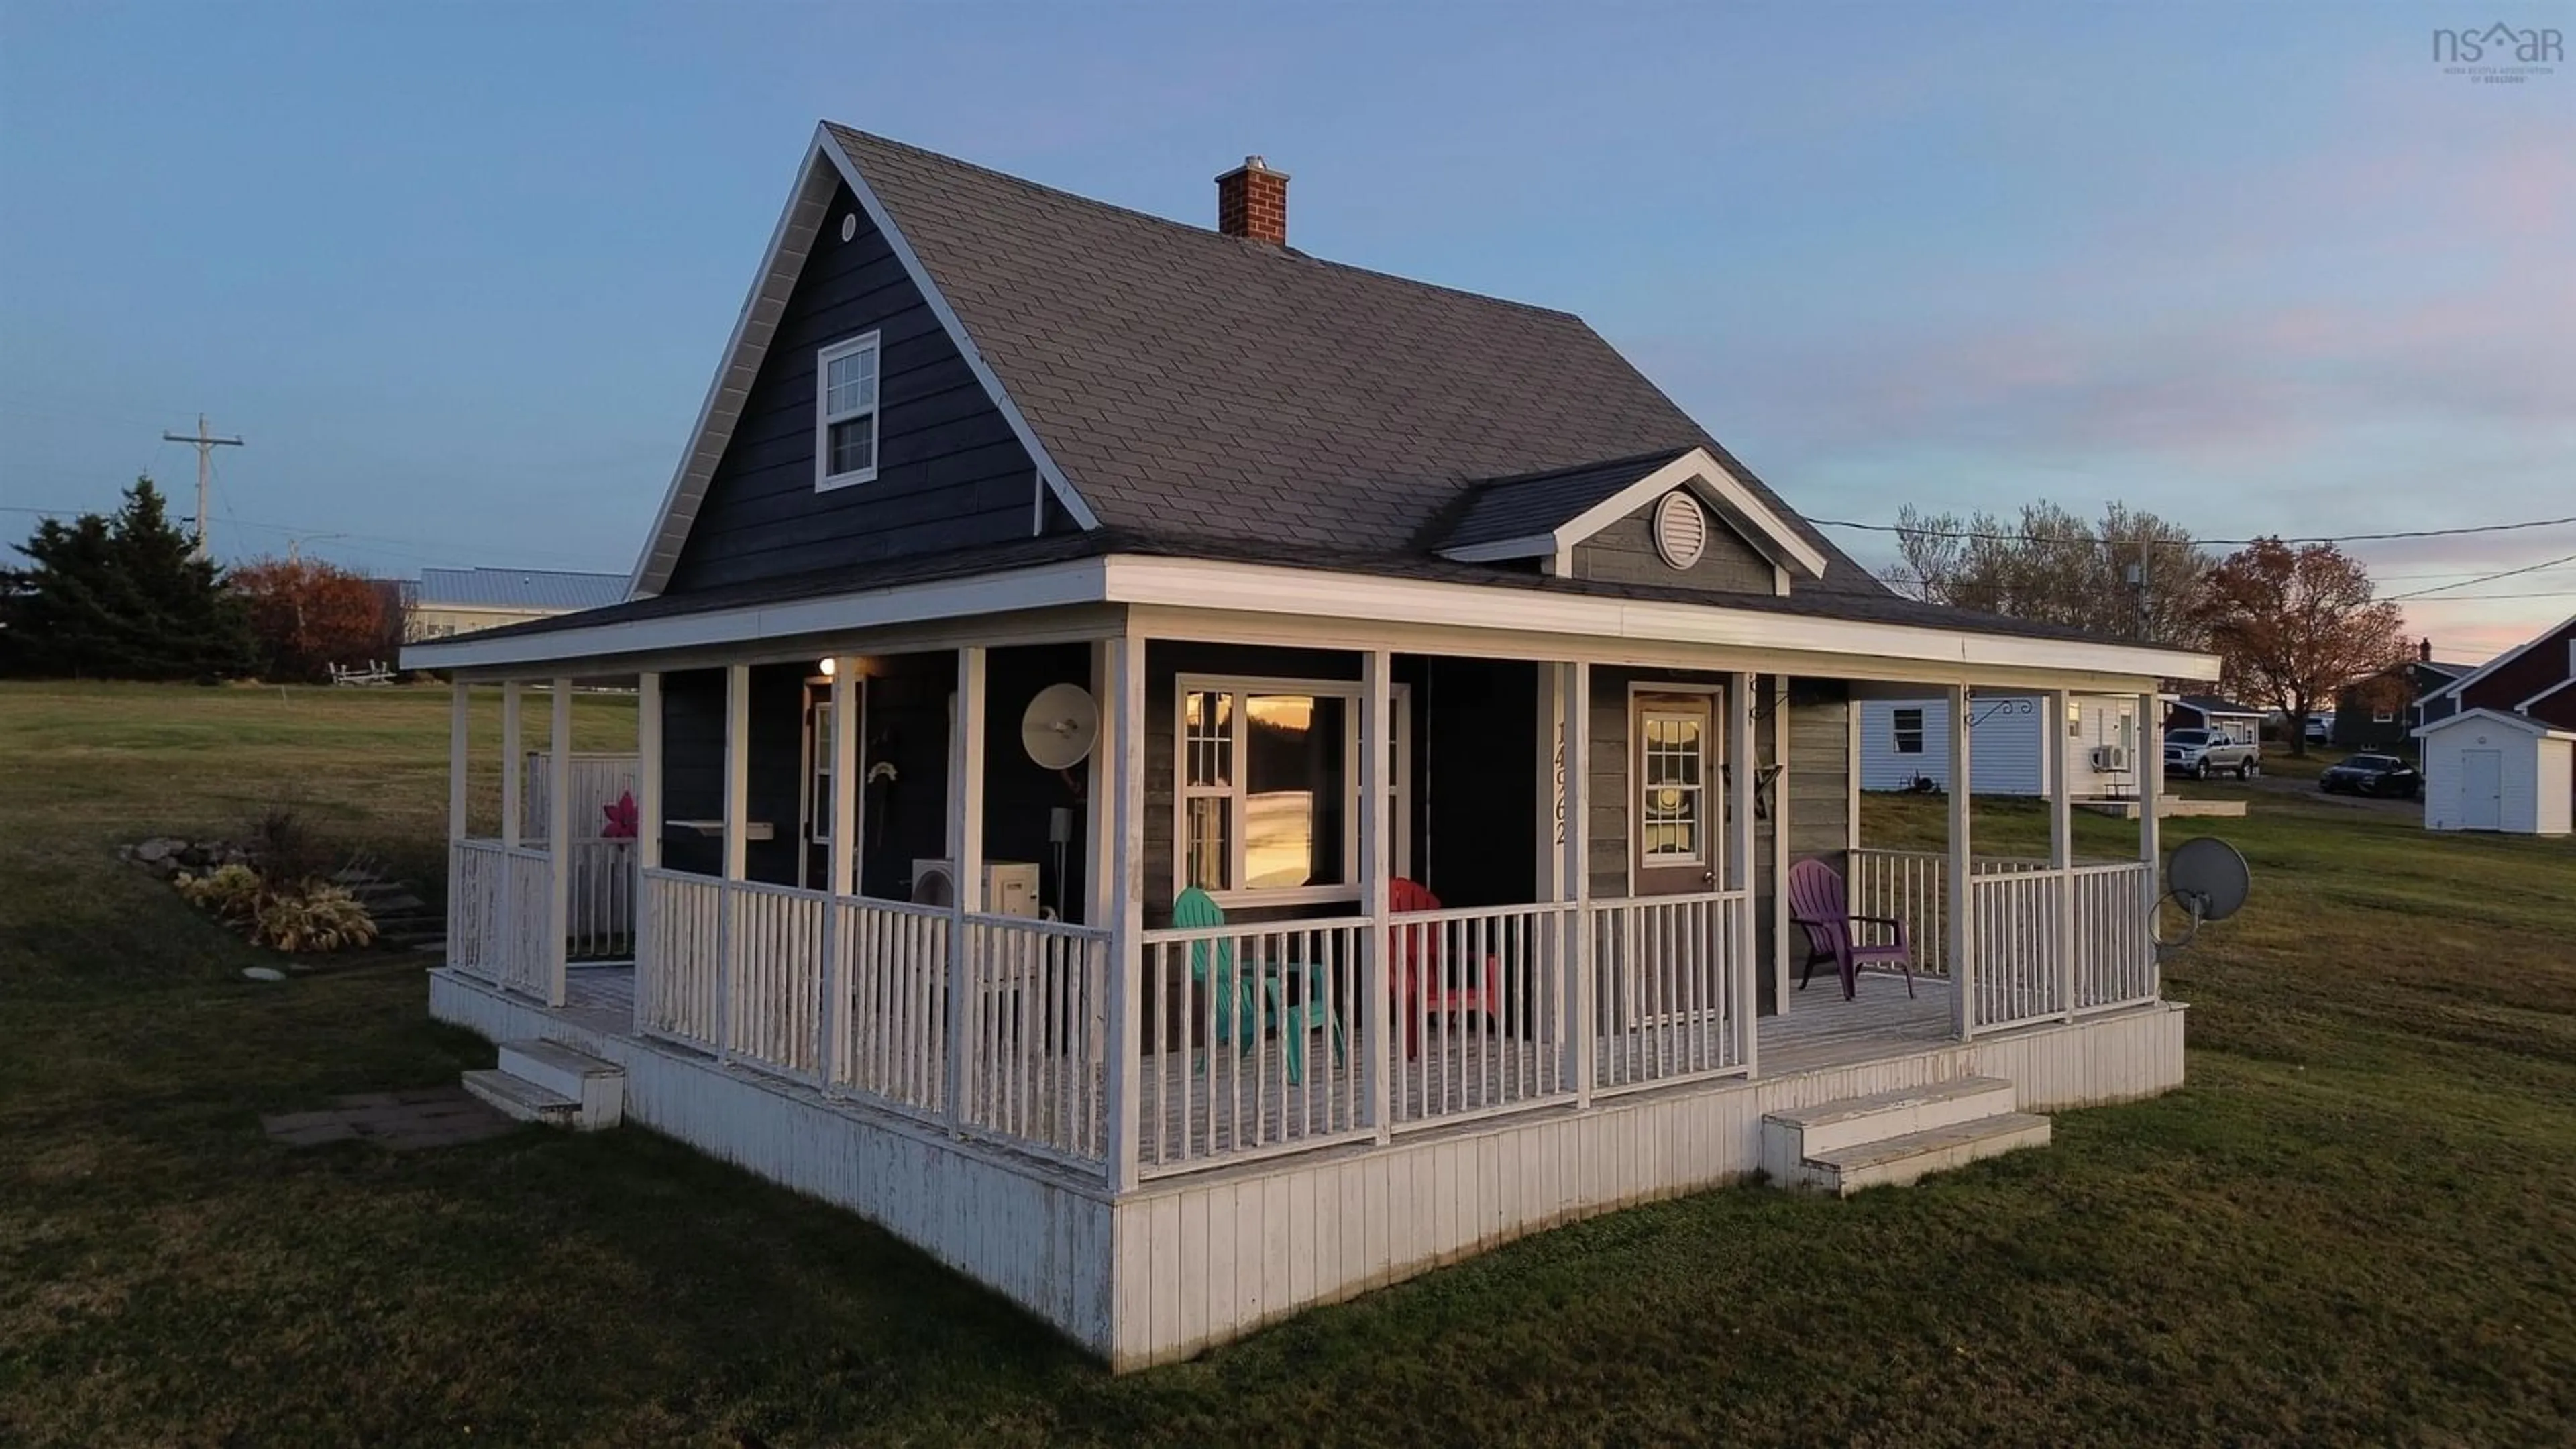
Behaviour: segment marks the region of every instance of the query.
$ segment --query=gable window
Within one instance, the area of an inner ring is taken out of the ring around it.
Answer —
[[[880,334],[873,332],[822,349],[817,356],[817,417],[816,450],[818,491],[872,481],[876,477],[878,457]]]
[[[1185,675],[1178,682],[1175,716],[1174,891],[1196,886],[1223,900],[1274,902],[1354,900],[1360,896],[1359,783],[1363,697],[1355,682],[1257,679]],[[1393,776],[1389,804],[1395,875],[1409,870],[1406,821],[1409,810],[1408,691],[1393,686]]]
[[[1918,707],[1896,708],[1892,713],[1895,748],[1897,754],[1918,755],[1924,752],[1924,710]]]

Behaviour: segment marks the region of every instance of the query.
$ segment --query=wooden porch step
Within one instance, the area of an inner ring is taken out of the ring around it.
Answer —
[[[1933,1084],[1826,1102],[1766,1114],[1761,1127],[1763,1171],[1777,1184],[1846,1196],[1865,1187],[1908,1184],[1927,1174],[2018,1148],[2046,1145],[2051,1131],[2048,1118],[2019,1111],[2016,1087],[2000,1078],[1970,1076]]]
[[[582,1105],[577,1101],[496,1069],[470,1070],[462,1074],[461,1083],[467,1092],[515,1120],[568,1127],[577,1125]]]
[[[2017,1110],[2017,1091],[2011,1082],[1992,1077],[1968,1076],[1922,1087],[1906,1088],[1768,1113],[1764,1120],[1766,1135],[1776,1126],[1794,1134],[1798,1158],[1853,1145],[1946,1126]]]
[[[532,1039],[502,1043],[499,1049],[499,1071],[549,1093],[573,1101],[580,1111],[575,1126],[587,1131],[616,1126],[622,1118],[623,1068],[556,1042]]]
[[[2046,1146],[2051,1139],[2051,1120],[2036,1114],[2011,1112],[1935,1128],[1820,1153],[1799,1164],[1797,1184],[1845,1197],[1866,1187],[1907,1185],[1928,1174],[2019,1149]]]

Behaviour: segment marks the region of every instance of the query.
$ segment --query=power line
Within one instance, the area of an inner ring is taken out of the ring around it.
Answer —
[[[2396,602],[2420,598],[2478,584],[2536,572],[2576,562],[2576,554],[2571,554],[2560,558],[2515,568],[2503,570],[2460,582],[2384,597],[2380,602]]]
[[[2549,528],[2576,524],[2576,515],[2462,527],[2324,536],[2280,536],[2274,541],[2297,544],[2320,543],[2337,544],[2457,536]],[[1962,529],[1948,529],[1827,519],[1809,519],[1816,526],[1931,537],[2014,543],[2053,542],[2078,542],[2108,545],[2116,541],[2084,535],[2061,535],[2044,537],[2023,532],[1998,532]],[[2194,536],[2176,541],[2189,545],[2244,546],[2265,540],[2254,538],[2209,538]]]

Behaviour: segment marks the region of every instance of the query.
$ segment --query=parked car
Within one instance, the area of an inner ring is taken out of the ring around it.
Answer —
[[[2208,728],[2184,728],[2168,731],[2165,740],[2165,773],[2203,780],[2215,774],[2233,774],[2239,779],[2249,779],[2261,771],[2258,746]]]
[[[2422,798],[2424,779],[2415,767],[2395,756],[2375,754],[2357,754],[2325,769],[2319,776],[2320,791],[2397,798]]]

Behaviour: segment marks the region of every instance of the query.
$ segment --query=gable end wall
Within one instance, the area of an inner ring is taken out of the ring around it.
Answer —
[[[837,191],[705,494],[666,591],[677,593],[850,563],[1002,543],[1031,536],[1038,485],[1034,464],[876,228],[845,187]],[[814,487],[815,360],[818,349],[872,330],[881,332],[879,471],[874,481],[818,493]],[[844,216],[858,224],[852,241],[839,240]]]
[[[1772,594],[1775,587],[1774,566],[1713,512],[1708,515],[1707,541],[1701,558],[1688,570],[1676,570],[1665,563],[1653,540],[1652,514],[1660,498],[1601,529],[1573,549],[1573,574],[1579,578],[1624,583],[1696,588],[1714,592]]]

